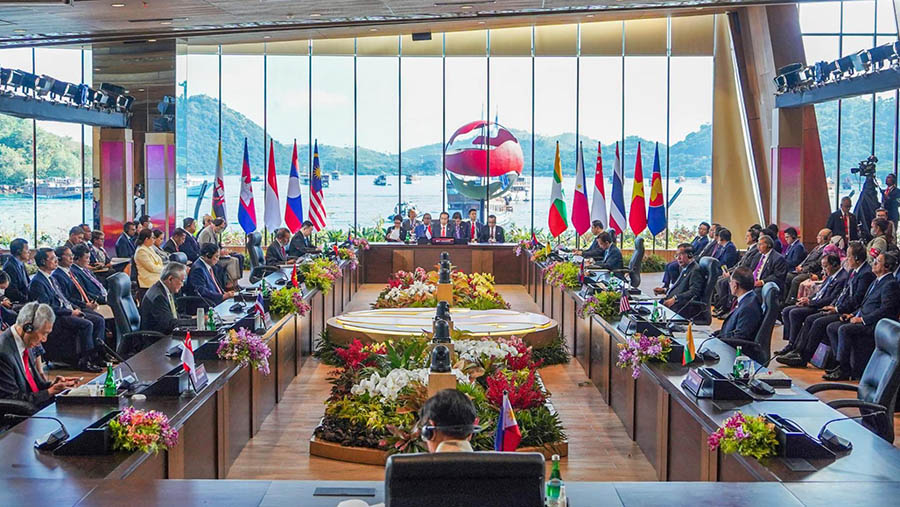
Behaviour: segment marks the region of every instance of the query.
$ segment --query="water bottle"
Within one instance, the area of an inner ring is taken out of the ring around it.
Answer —
[[[655,322],[659,320],[659,312],[658,301],[654,300],[653,304],[653,308],[650,321]]]
[[[736,355],[733,366],[733,374],[734,378],[739,379],[749,375],[752,367],[752,364],[750,358],[743,354],[740,345],[736,349]]]
[[[562,495],[564,491],[564,486],[559,469],[559,465],[560,459],[559,455],[555,454],[552,457],[552,465],[550,477],[546,484],[546,506],[565,506],[565,500]]]
[[[205,329],[206,325],[205,318],[206,315],[203,308],[197,308],[196,313],[196,329],[199,330]]]
[[[114,379],[114,373],[113,368],[111,362],[107,362],[107,371],[106,378],[104,384],[103,395],[113,397],[117,396],[117,388],[116,383]]]
[[[215,315],[215,311],[211,307],[207,313],[206,318],[206,322],[207,330],[212,331],[216,331]]]

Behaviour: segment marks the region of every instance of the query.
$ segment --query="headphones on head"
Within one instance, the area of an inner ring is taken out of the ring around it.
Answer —
[[[480,432],[482,428],[478,425],[472,424],[466,424],[462,425],[423,425],[421,428],[421,438],[425,441],[431,441],[434,437],[434,433],[436,430],[447,431],[466,432],[472,434]]]
[[[38,303],[34,305],[34,310],[29,321],[23,325],[23,332],[30,333],[34,331],[34,323],[36,316],[37,310],[39,307]]]

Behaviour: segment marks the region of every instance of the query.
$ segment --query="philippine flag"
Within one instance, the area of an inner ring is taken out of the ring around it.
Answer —
[[[591,225],[591,220],[588,199],[586,193],[586,179],[584,170],[582,146],[579,142],[576,163],[575,189],[573,198],[572,219],[572,223],[576,231],[579,236],[587,232]]]
[[[521,433],[508,397],[508,392],[504,391],[503,400],[498,419],[494,447],[495,451],[501,451],[512,452],[516,450],[521,440]]]
[[[302,198],[300,188],[300,183],[298,171],[298,164],[297,143],[295,138],[287,194],[287,204],[285,210],[285,223],[290,230],[292,234],[296,233],[301,227],[304,220]]]
[[[269,160],[266,179],[265,198],[265,205],[264,222],[269,231],[273,231],[281,225],[281,220],[280,201],[277,184],[276,171],[274,156],[274,143],[270,139],[270,147]]]
[[[240,203],[238,214],[238,220],[245,233],[249,234],[255,231],[257,227],[255,207],[251,183],[247,138],[245,138],[243,166],[242,169],[240,193],[239,197]]]

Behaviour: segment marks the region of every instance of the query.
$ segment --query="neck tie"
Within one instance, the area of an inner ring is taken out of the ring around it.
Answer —
[[[766,259],[766,255],[762,255],[756,267],[753,272],[754,280],[758,280],[759,279],[759,275],[761,271]]]
[[[167,291],[167,297],[173,318],[178,318],[177,310],[175,304],[174,299],[171,293]]]
[[[60,305],[67,309],[72,310],[72,305],[62,293],[56,282],[52,277],[48,277],[48,278],[56,296]]]
[[[286,258],[286,253],[285,249],[283,245],[280,245],[280,247],[283,259],[284,258]]]
[[[28,349],[25,349],[22,356],[26,380],[30,388],[32,393],[39,392],[35,381],[29,364],[28,355]]]
[[[68,275],[71,280],[74,284],[84,302],[88,302],[89,298],[75,277],[71,269],[69,270]]]
[[[460,231],[458,226],[457,225],[455,232],[456,239],[459,239],[460,237]]]
[[[715,244],[712,252],[712,256],[715,257],[719,247],[719,244]]]
[[[432,236],[432,230],[430,225],[428,225],[427,228],[427,235],[430,239]]]
[[[441,235],[441,237],[446,237],[446,226],[442,226]]]
[[[106,290],[103,286],[89,270],[82,268],[82,270],[87,277],[97,288],[104,297],[106,296]]]
[[[475,236],[475,224],[476,223],[472,222],[471,227],[471,235],[470,235],[473,239]]]
[[[738,303],[738,299],[736,297],[732,303],[731,308],[732,311],[737,307]]]
[[[850,232],[849,217],[849,215],[844,215],[843,218],[844,218],[845,234],[847,236],[849,236]],[[849,238],[850,237],[846,238],[849,239]]]
[[[208,272],[217,290],[220,294],[224,294],[221,288],[217,282],[212,266],[208,266]]]

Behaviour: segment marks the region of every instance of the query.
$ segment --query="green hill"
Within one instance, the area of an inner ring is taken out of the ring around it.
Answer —
[[[33,137],[32,121],[0,114],[0,184],[16,186],[20,186],[30,182],[33,175],[32,141]],[[37,132],[38,143],[37,156],[38,177],[81,177],[81,155],[80,138],[77,142],[68,137],[62,137],[38,127]],[[89,145],[86,149],[86,157],[90,157],[91,151]]]

